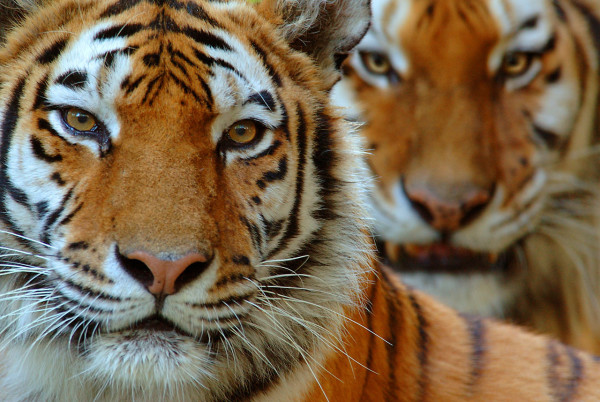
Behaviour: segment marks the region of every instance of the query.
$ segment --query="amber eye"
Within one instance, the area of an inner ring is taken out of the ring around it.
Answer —
[[[360,55],[362,61],[366,69],[371,73],[377,75],[388,75],[391,71],[391,64],[388,58],[384,55],[380,53],[372,52],[361,52]]]
[[[259,130],[258,124],[254,121],[248,119],[235,122],[227,131],[228,137],[237,145],[243,145],[247,144],[251,142],[257,137]]]
[[[77,108],[68,108],[64,113],[64,120],[67,125],[71,128],[77,131],[83,132],[87,132],[92,131],[97,127],[97,122],[95,117],[91,114],[81,109]]]
[[[529,69],[532,59],[531,53],[521,52],[514,52],[508,54],[504,57],[501,69],[504,75],[511,77],[515,77],[524,73]]]

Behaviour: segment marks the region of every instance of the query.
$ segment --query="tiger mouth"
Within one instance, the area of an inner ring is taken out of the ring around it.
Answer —
[[[130,339],[144,338],[148,336],[157,335],[167,336],[169,338],[177,337],[184,338],[190,338],[199,343],[208,344],[217,342],[221,339],[230,337],[235,331],[232,324],[217,330],[204,330],[199,334],[195,334],[187,331],[162,316],[154,315],[138,322],[129,327],[111,333],[124,336]],[[239,323],[238,319],[235,320]]]
[[[458,274],[463,273],[480,273],[506,271],[513,256],[510,250],[499,253],[492,253],[478,252],[467,248],[457,247],[441,242],[424,245],[410,244],[396,244],[388,242],[377,243],[378,250],[385,264],[400,272],[421,272]]]

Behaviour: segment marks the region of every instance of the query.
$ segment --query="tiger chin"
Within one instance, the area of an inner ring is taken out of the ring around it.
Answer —
[[[348,119],[362,123],[361,130],[371,154],[369,160],[371,171],[379,177],[370,200],[380,252],[385,262],[399,271],[404,281],[431,294],[461,311],[509,319],[592,351],[600,352],[600,272],[598,222],[599,211],[597,154],[598,138],[598,69],[600,10],[597,3],[580,1],[453,0],[447,1],[373,0],[373,25],[345,65],[345,78],[333,90],[333,102],[342,107]]]
[[[333,400],[446,400],[450,397],[484,398],[488,395],[600,397],[600,363],[597,358],[507,325],[459,314],[406,287],[375,262],[365,205],[370,179],[362,158],[361,140],[329,104],[329,91],[339,78],[339,64],[367,30],[370,10],[368,1],[276,1],[115,0],[49,0],[29,9],[0,49],[0,233],[2,256],[0,275],[0,399],[11,401],[134,401]]]

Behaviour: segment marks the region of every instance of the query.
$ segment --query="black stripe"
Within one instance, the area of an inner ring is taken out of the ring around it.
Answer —
[[[571,364],[571,374],[566,385],[563,396],[562,400],[567,401],[571,400],[577,393],[578,388],[583,377],[583,373],[584,369],[582,362],[578,355],[578,351],[568,346],[564,346],[565,348]]]
[[[470,335],[472,351],[471,358],[471,372],[470,376],[469,387],[475,386],[481,376],[483,369],[483,356],[486,348],[485,333],[485,322],[482,318],[465,314],[461,314],[461,316],[465,322],[468,331]]]
[[[417,351],[417,356],[420,366],[420,370],[418,382],[419,388],[415,400],[419,401],[424,400],[428,375],[427,374],[429,336],[427,332],[427,322],[423,314],[422,307],[417,301],[412,291],[409,291],[408,296],[415,315],[416,313],[418,327],[417,329],[419,336],[419,341]]]
[[[114,64],[115,56],[121,54],[119,55],[124,55],[128,56],[133,54],[138,50],[138,46],[129,46],[123,49],[118,49],[112,50],[96,56],[96,59],[103,60],[104,67],[108,69],[112,69]]]
[[[282,145],[281,141],[277,140],[272,143],[273,144],[259,154],[244,158],[241,159],[244,161],[249,161],[261,158],[270,155],[274,154],[277,149]]]
[[[176,60],[172,57],[171,59],[171,63],[188,79],[189,79],[189,75],[186,69],[183,64]]]
[[[48,84],[48,73],[43,78],[38,84],[36,88],[36,92],[34,104],[32,109],[34,110],[42,108],[47,106],[46,96],[46,92]]]
[[[68,144],[73,145],[73,143],[69,141],[65,138],[60,135],[51,125],[48,121],[42,118],[38,118],[38,129],[46,131],[53,136],[60,139]]]
[[[567,21],[567,17],[565,12],[561,5],[560,5],[558,0],[553,0],[552,3],[554,7],[556,14],[561,21],[566,23]]]
[[[206,98],[208,103],[209,110],[212,110],[212,106],[214,102],[212,95],[212,92],[209,86],[203,78],[199,75],[197,75],[198,81],[201,85],[205,93]]]
[[[127,24],[125,25],[119,25],[108,28],[103,30],[99,32],[94,36],[94,40],[103,40],[119,38],[127,38],[134,35],[139,32],[145,28],[142,24]]]
[[[100,16],[100,18],[104,18],[117,15],[122,13],[142,2],[144,0],[121,0],[106,9]]]
[[[10,232],[23,236],[23,233],[11,219],[6,206],[7,198],[7,193],[13,187],[7,175],[7,167],[8,155],[18,119],[25,83],[25,79],[21,78],[13,90],[4,113],[4,117],[1,128],[0,165],[0,217],[7,227]],[[33,246],[30,242],[20,237],[16,237],[17,241],[26,246]]]
[[[396,375],[396,351],[395,347],[397,343],[396,330],[396,326],[399,321],[397,303],[400,299],[397,293],[396,285],[391,281],[386,270],[382,269],[380,272],[387,285],[388,292],[385,296],[388,308],[387,311],[388,315],[387,320],[388,322],[389,344],[386,344],[387,354],[387,361],[389,373],[388,382],[388,389],[390,392],[387,399],[391,401],[397,400],[397,396],[401,392],[397,389],[398,381]]]
[[[541,50],[541,53],[546,53],[551,51],[555,49],[556,45],[556,34],[552,34],[552,35]]]
[[[267,52],[263,49],[255,42],[251,40],[250,42],[251,46],[255,52],[261,59],[263,64],[267,70],[269,74],[275,83],[278,87],[282,86],[282,82],[281,78],[274,67],[274,66],[269,63],[267,59]]]
[[[62,161],[62,156],[58,153],[55,155],[51,155],[47,153],[40,139],[34,136],[30,136],[30,143],[34,156],[49,163],[53,163]]]
[[[147,54],[143,56],[142,61],[147,67],[155,67],[159,65],[160,59],[160,54],[156,53],[150,53],[152,54]]]
[[[61,201],[60,205],[53,211],[46,221],[43,228],[42,233],[42,242],[49,243],[50,233],[50,228],[58,219],[64,210],[67,203],[71,198],[73,194],[73,188],[71,188],[65,195]]]
[[[250,261],[248,257],[244,255],[234,255],[232,259],[233,262],[238,265],[250,265]]]
[[[223,50],[231,51],[233,50],[230,45],[225,42],[224,40],[213,34],[208,32],[189,27],[187,27],[183,29],[182,28],[181,32],[196,42],[201,44],[205,46]]]
[[[200,62],[209,67],[216,65],[220,66],[232,72],[237,75],[246,82],[250,82],[242,73],[229,63],[221,59],[214,59],[208,56],[196,49],[194,49],[195,56]]]
[[[130,77],[128,76],[121,84],[121,89],[125,89],[126,87],[126,93],[129,94],[135,90],[140,84],[145,77],[146,79],[146,75],[142,75],[132,83],[129,82]]]
[[[546,76],[546,82],[550,84],[557,82],[561,77],[562,73],[562,71],[561,66],[558,66],[558,67]]]
[[[67,225],[78,212],[82,209],[83,205],[83,203],[81,203],[71,212],[64,218],[58,223],[58,226],[62,226]]]
[[[546,145],[551,149],[555,149],[559,148],[562,143],[562,138],[557,134],[549,130],[543,128],[532,122],[532,126],[534,130],[536,135],[543,140]]]
[[[263,219],[265,224],[266,235],[269,240],[273,239],[274,237],[278,236],[282,229],[285,221],[284,220],[268,221],[270,220]]]
[[[287,173],[287,159],[284,155],[279,161],[278,166],[278,170],[265,172],[262,177],[263,181],[269,182],[278,181],[284,179]]]
[[[69,244],[67,247],[70,250],[85,250],[89,248],[89,243],[88,243],[84,241],[80,241],[78,242],[74,242]]]
[[[197,102],[202,104],[208,107],[210,106],[209,102],[204,99],[203,99],[191,88],[184,83],[183,80],[179,79],[173,72],[169,71],[169,75],[174,82],[182,89],[185,94],[189,95],[191,94]]]
[[[547,362],[546,373],[546,380],[549,388],[550,388],[554,400],[559,400],[560,394],[560,380],[557,373],[556,368],[559,362],[558,355],[556,348],[556,344],[557,342],[553,340],[549,340],[547,343],[547,347],[546,358]]]
[[[207,14],[206,11],[197,4],[193,2],[188,2],[186,5],[186,10],[188,14],[205,22],[215,27],[219,28],[223,27],[219,23]]]
[[[142,100],[142,104],[146,103],[146,102],[149,98],[150,93],[152,90],[154,86],[159,80],[163,80],[164,77],[161,74],[153,79],[148,83],[147,88]]]
[[[525,21],[519,26],[518,31],[535,28],[536,27],[539,20],[539,15],[536,15],[529,18]]]
[[[169,42],[168,46],[168,50],[171,55],[173,60],[174,56],[180,59],[189,65],[189,66],[194,68],[198,68],[198,66],[190,59],[183,53],[177,50],[172,48],[171,44]]]
[[[47,214],[49,209],[48,206],[48,202],[46,201],[41,201],[35,204],[39,220],[40,219],[41,219]]]
[[[273,256],[289,244],[289,242],[299,233],[299,223],[298,225],[299,212],[302,201],[302,195],[304,188],[304,179],[305,167],[307,160],[307,124],[305,120],[305,116],[301,106],[297,103],[296,112],[298,123],[297,136],[298,158],[298,162],[296,178],[295,197],[294,201],[285,232],[277,248],[270,253],[269,257]]]
[[[254,103],[259,105],[263,105],[271,111],[275,111],[276,107],[276,104],[273,97],[267,90],[264,90],[253,94],[244,102],[244,106],[249,103]]]
[[[329,220],[338,218],[338,214],[334,211],[340,210],[335,205],[334,196],[338,193],[341,186],[338,179],[335,178],[333,173],[338,162],[339,156],[335,151],[336,149],[333,136],[333,124],[330,117],[325,115],[322,111],[318,113],[317,128],[317,133],[315,137],[315,145],[312,155],[312,159],[315,166],[315,175],[319,184],[318,194],[321,204],[319,208],[312,212],[312,216],[316,219],[321,220]]]
[[[60,174],[61,173],[55,172],[51,175],[50,179],[54,181],[60,186],[62,186],[66,184],[66,183],[62,178]]]
[[[56,42],[51,46],[42,52],[37,58],[37,62],[44,64],[48,64],[53,62],[61,53],[65,47],[67,43],[67,39],[61,39]]]
[[[68,71],[60,75],[55,81],[55,83],[65,86],[72,89],[84,88],[87,81],[87,73],[79,71]]]
[[[249,220],[242,216],[239,217],[241,221],[246,227],[251,237],[252,242],[254,247],[257,251],[262,252],[262,236],[258,227],[255,223],[250,222]]]
[[[289,117],[288,112],[286,107],[284,103],[280,102],[281,107],[282,119],[280,126],[283,127],[286,138],[289,142],[290,138]]]
[[[600,62],[600,21],[596,15],[585,5],[575,1],[569,3],[573,5],[582,13],[584,17],[587,21],[590,33],[591,38],[595,45],[597,58]]]

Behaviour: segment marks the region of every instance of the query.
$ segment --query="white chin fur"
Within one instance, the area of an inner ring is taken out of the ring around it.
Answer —
[[[160,395],[166,400],[174,401],[197,397],[198,388],[202,389],[203,378],[210,377],[207,354],[191,340],[168,333],[164,336],[154,334],[127,342],[115,335],[98,338],[87,352],[82,356],[72,347],[68,347],[64,341],[55,341],[50,344],[42,342],[34,346],[13,345],[3,352],[3,377],[0,381],[2,392],[1,401],[18,401],[47,400],[49,395],[57,396],[62,400],[92,400],[103,401],[127,399],[145,401]]]
[[[506,286],[501,274],[496,272],[485,273],[452,274],[448,273],[402,273],[401,278],[407,284],[433,296],[443,303],[450,306],[463,313],[490,316],[502,317],[506,303],[514,297],[516,287]]]

